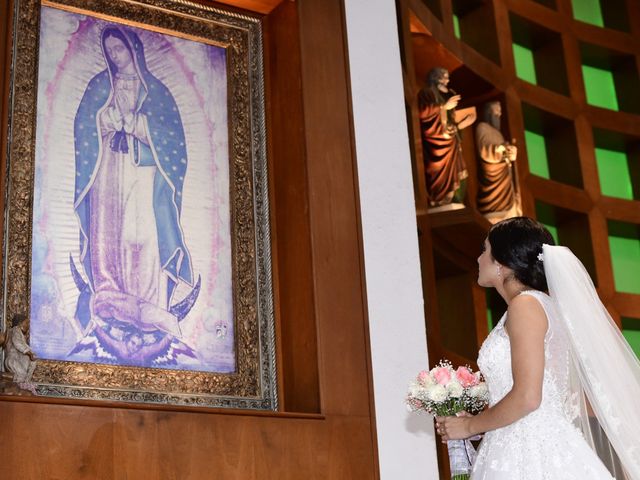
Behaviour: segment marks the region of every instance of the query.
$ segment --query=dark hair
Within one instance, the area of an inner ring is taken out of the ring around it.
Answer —
[[[554,239],[551,234],[542,224],[528,217],[514,217],[502,221],[494,225],[489,231],[488,238],[493,258],[501,264],[513,270],[515,278],[528,287],[541,291],[548,291],[543,261],[538,258],[542,251],[543,244],[555,245]]]
[[[444,104],[446,100],[442,94],[438,89],[438,82],[443,75],[448,73],[447,69],[440,67],[435,67],[429,71],[425,79],[425,84],[418,94],[418,99],[419,109],[421,112],[429,105],[435,104],[440,105]]]
[[[447,69],[442,67],[435,67],[429,71],[426,80],[426,84],[430,87],[436,87],[439,81],[444,75],[449,73]]]
[[[14,327],[19,326],[23,321],[27,319],[27,315],[21,313],[17,313],[12,316],[11,326]]]
[[[493,113],[492,111],[495,104],[499,104],[500,106],[500,101],[496,100],[495,100],[487,102],[483,105],[482,112],[482,117],[481,117],[483,121],[490,124],[492,123]]]

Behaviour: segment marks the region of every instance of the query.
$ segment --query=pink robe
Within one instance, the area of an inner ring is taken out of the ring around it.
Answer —
[[[139,329],[150,331],[160,329],[179,337],[180,333],[177,319],[167,311],[166,297],[167,285],[166,277],[162,270],[158,249],[158,239],[153,204],[154,179],[158,167],[136,165],[133,153],[133,137],[149,145],[147,128],[144,115],[135,113],[141,83],[137,77],[114,78],[114,90],[111,101],[99,114],[99,123],[102,140],[102,149],[95,179],[90,191],[91,213],[90,236],[92,242],[91,261],[95,292],[92,301],[92,318],[114,318],[120,321],[136,325]],[[110,147],[111,139],[122,127],[127,134],[128,152],[113,151]]]

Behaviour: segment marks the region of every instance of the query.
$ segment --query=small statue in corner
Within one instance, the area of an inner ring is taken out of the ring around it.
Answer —
[[[35,385],[30,381],[37,364],[34,353],[31,349],[26,340],[26,336],[29,330],[29,321],[25,314],[15,314],[11,323],[11,328],[0,334],[0,346],[4,348],[4,362],[6,370],[2,375],[2,389],[4,394],[24,394],[28,392],[36,394]]]

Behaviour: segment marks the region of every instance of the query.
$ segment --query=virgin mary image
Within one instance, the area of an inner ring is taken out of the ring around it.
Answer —
[[[200,281],[195,282],[191,259],[181,224],[182,194],[188,163],[184,129],[176,101],[167,87],[147,69],[143,43],[133,30],[108,25],[100,34],[101,48],[106,67],[89,81],[74,119],[75,173],[74,211],[79,224],[80,264],[76,265],[70,257],[70,266],[79,294],[75,315],[86,335],[73,350],[91,349],[108,359],[131,365],[158,365],[168,362],[179,353],[193,356],[193,350],[181,341],[181,321],[197,299]],[[191,294],[175,302],[174,292],[181,282],[191,287]]]

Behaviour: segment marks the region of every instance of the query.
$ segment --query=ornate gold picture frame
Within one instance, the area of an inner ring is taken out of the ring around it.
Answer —
[[[261,22],[256,18],[180,0],[23,0],[16,2],[11,97],[3,283],[3,329],[9,329],[15,316],[29,316],[29,346],[39,359],[31,380],[38,395],[83,399],[232,408],[277,409],[277,394],[264,105]]]

